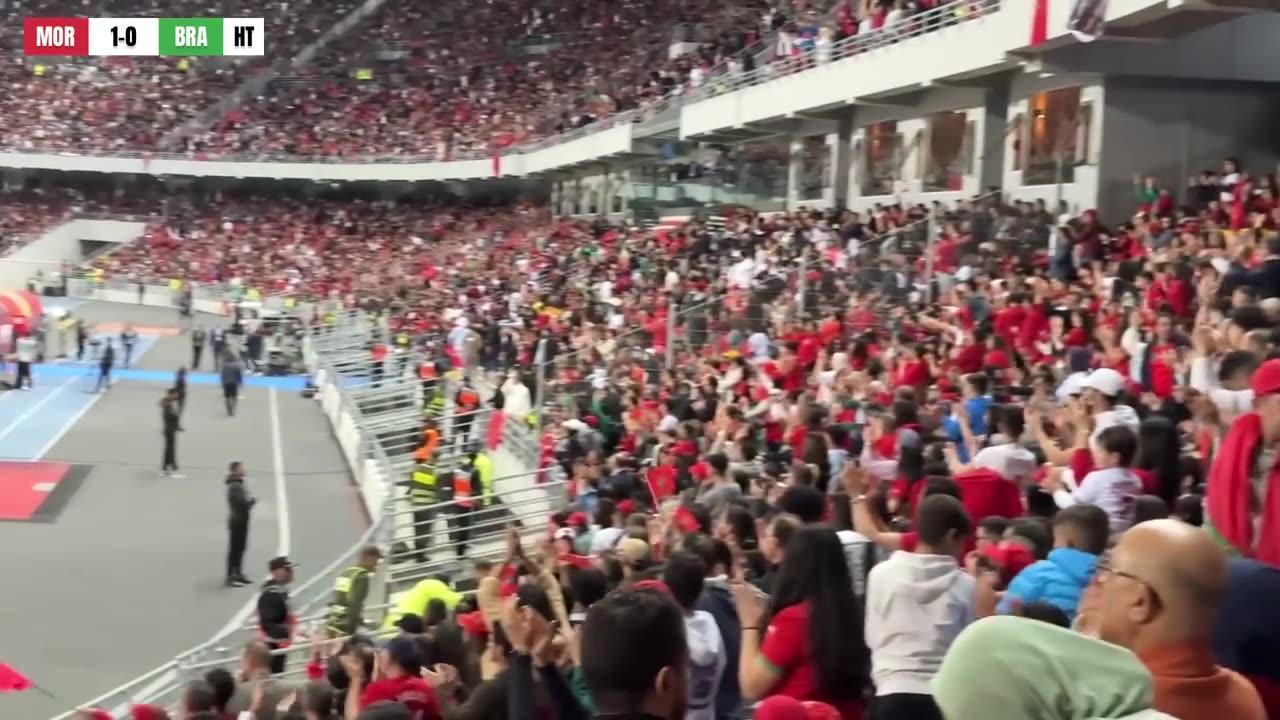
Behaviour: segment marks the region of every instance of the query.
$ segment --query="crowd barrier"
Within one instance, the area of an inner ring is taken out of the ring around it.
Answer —
[[[493,493],[479,495],[468,526],[463,553],[452,502],[416,508],[408,503],[407,486],[413,449],[408,433],[421,433],[421,383],[416,379],[417,357],[389,359],[377,384],[371,381],[368,342],[387,330],[381,321],[360,311],[337,313],[324,326],[308,326],[302,353],[319,401],[369,517],[369,525],[354,544],[318,572],[291,589],[291,605],[303,635],[289,647],[275,652],[289,656],[285,677],[302,674],[306,659],[335,643],[320,632],[337,575],[356,562],[364,545],[378,544],[387,559],[375,575],[365,613],[367,627],[376,631],[387,623],[385,615],[395,607],[396,594],[423,579],[456,574],[477,559],[500,559],[509,527],[517,527],[526,538],[544,532],[548,515],[563,504],[566,490],[562,483],[536,484],[536,466],[494,478]],[[185,684],[217,666],[236,672],[244,645],[258,636],[251,603],[219,633],[154,669],[80,705],[103,708],[118,717],[127,716],[130,704],[146,703],[173,708]],[[522,422],[494,421],[489,411],[455,414],[451,402],[442,421],[447,435],[464,421],[472,424],[474,436],[482,441],[496,426],[500,443],[528,443],[530,438],[520,435]],[[458,444],[444,447],[436,461],[441,476],[466,454]],[[127,288],[80,288],[100,300],[114,297],[103,292],[128,292]],[[169,289],[149,287],[144,294],[173,300]],[[70,711],[53,720],[71,720],[76,712]]]
[[[183,290],[170,284],[166,285],[140,282],[121,277],[101,277],[79,276],[66,280],[67,296],[79,299],[177,309]],[[308,320],[318,307],[316,303],[294,300],[286,296],[276,295],[253,296],[242,287],[213,283],[197,283],[190,286],[191,304],[193,312],[229,317],[238,303],[248,301],[260,303],[262,310],[296,315]]]

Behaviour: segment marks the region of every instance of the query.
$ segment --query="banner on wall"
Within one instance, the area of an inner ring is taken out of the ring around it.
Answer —
[[[1107,6],[1107,0],[1075,0],[1068,22],[1067,29],[1078,40],[1086,43],[1095,41],[1103,35],[1105,29]]]

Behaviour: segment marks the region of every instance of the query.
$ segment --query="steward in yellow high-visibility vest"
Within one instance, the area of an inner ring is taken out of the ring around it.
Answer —
[[[472,461],[478,475],[479,486],[477,489],[479,493],[478,506],[483,508],[488,506],[492,503],[493,485],[493,468],[492,461],[485,451],[481,450],[475,453]]]
[[[442,383],[438,382],[434,383],[423,409],[424,418],[429,421],[434,421],[443,416],[446,408],[446,399]]]
[[[418,461],[412,474],[409,496],[412,507],[413,525],[413,535],[412,544],[418,560],[424,563],[427,559],[426,554],[431,544],[432,525],[436,510],[433,506],[439,501],[438,485],[434,465],[430,459]]]
[[[404,616],[410,614],[425,618],[430,602],[437,599],[443,603],[448,611],[452,611],[463,597],[443,581],[431,577],[419,582],[411,589],[402,595],[384,621],[383,627],[387,629],[394,628]]]
[[[364,604],[368,596],[371,576],[382,557],[381,549],[371,545],[362,549],[359,556],[358,564],[344,570],[336,579],[333,596],[329,605],[326,626],[330,637],[345,637],[356,633],[362,625]]]
[[[410,494],[411,503],[416,507],[428,506],[438,503],[437,482],[434,468],[430,461],[422,461],[417,464],[413,472]]]

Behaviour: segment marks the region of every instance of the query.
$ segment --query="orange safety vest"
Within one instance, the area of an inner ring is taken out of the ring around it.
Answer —
[[[430,460],[434,455],[438,447],[439,441],[439,432],[433,428],[429,428],[423,431],[423,443],[414,454],[415,461],[420,462],[424,462]]]
[[[470,509],[475,505],[472,496],[472,486],[469,472],[455,472],[453,482],[453,498],[456,504],[461,508]]]
[[[458,395],[458,401],[459,405],[469,408],[475,407],[479,401],[479,396],[474,390],[468,389],[462,389]]]

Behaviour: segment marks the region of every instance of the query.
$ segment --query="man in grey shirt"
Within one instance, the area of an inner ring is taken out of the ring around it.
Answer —
[[[239,713],[249,710],[252,704],[255,688],[261,684],[263,696],[257,710],[255,720],[274,720],[283,713],[278,713],[278,707],[283,700],[298,690],[300,685],[273,678],[271,674],[271,658],[270,651],[266,644],[256,640],[248,643],[242,653],[239,677],[240,681],[226,709],[229,717],[238,717]]]
[[[696,501],[705,506],[711,511],[713,517],[723,512],[730,503],[741,496],[742,491],[739,485],[728,476],[728,468],[729,464],[727,456],[722,453],[712,453],[707,458],[707,462],[710,467],[710,474],[706,481],[697,488]]]

